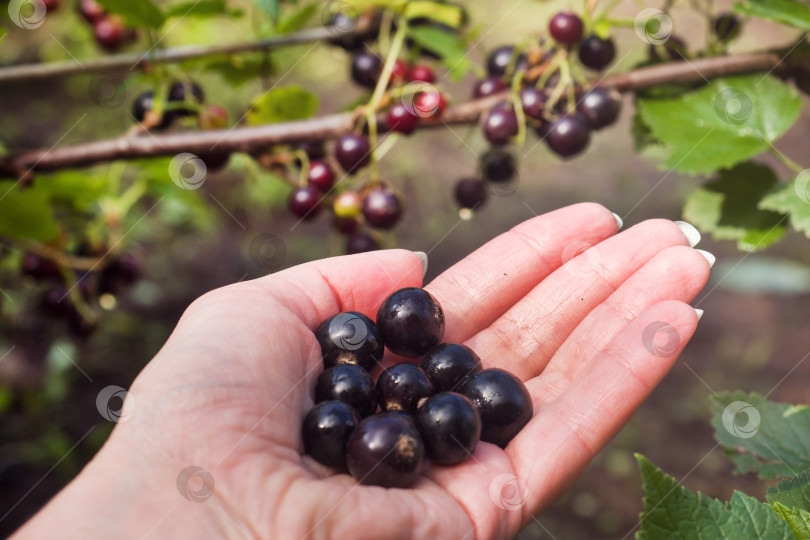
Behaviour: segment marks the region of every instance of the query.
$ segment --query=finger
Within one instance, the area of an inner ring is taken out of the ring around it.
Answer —
[[[583,203],[560,209],[526,221],[484,245],[435,279],[426,288],[440,301],[445,313],[446,321],[445,342],[462,342],[487,326],[563,263],[567,248],[574,244],[588,246],[596,244],[616,233],[618,229],[617,221],[609,210],[595,203]]]
[[[690,244],[685,235],[673,221],[650,219],[598,244],[567,262],[535,287],[522,299],[491,325],[466,343],[483,358],[493,360],[498,367],[509,370],[525,381],[542,371],[558,348],[587,315],[615,291],[632,275],[660,252],[668,247]]]
[[[553,356],[545,370],[537,377],[527,383],[531,391],[547,402],[554,400],[587,366],[587,360],[593,357],[616,337],[626,325],[644,311],[654,305],[667,300],[676,300],[687,303],[691,302],[705,285],[709,277],[710,264],[706,257],[696,250],[682,245],[664,250],[632,276],[612,295],[588,314]]]
[[[590,461],[623,426],[670,369],[695,330],[698,318],[693,308],[681,302],[667,301],[650,308],[626,326],[606,348],[592,359],[570,387],[554,402],[544,406],[541,396],[534,395],[536,415],[505,450],[515,466],[516,474],[529,486],[546,486],[552,489],[530,488],[526,512],[536,512],[550,504],[581,472]]]

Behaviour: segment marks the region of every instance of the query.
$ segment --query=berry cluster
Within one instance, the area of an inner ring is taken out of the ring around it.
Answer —
[[[305,452],[322,464],[346,470],[361,484],[389,487],[407,487],[418,481],[425,457],[438,465],[454,465],[469,459],[480,440],[505,447],[532,417],[532,401],[526,388],[518,378],[500,369],[482,369],[481,361],[474,351],[463,345],[441,342],[444,334],[444,314],[437,300],[424,289],[406,288],[395,292],[384,301],[377,312],[376,323],[358,312],[344,312],[328,318],[314,332],[321,348],[325,370],[318,378],[315,388],[315,405],[303,420],[302,433]],[[406,361],[392,365],[380,373],[375,384],[370,374],[382,360],[385,348],[397,355],[420,360],[418,364]]]
[[[80,0],[78,7],[80,13],[89,24],[93,26],[93,31],[96,42],[104,49],[111,52],[118,49],[127,42],[134,41],[135,37],[135,33],[133,29],[126,27],[123,20],[117,15],[108,14],[102,5],[94,0]]]

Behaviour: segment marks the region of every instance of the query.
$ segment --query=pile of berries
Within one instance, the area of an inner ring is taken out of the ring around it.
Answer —
[[[532,415],[532,401],[524,384],[514,375],[499,369],[482,369],[481,361],[474,351],[461,344],[441,343],[445,325],[443,311],[437,300],[423,288],[405,288],[395,292],[384,301],[377,312],[376,323],[358,312],[343,312],[329,318],[317,328],[315,335],[321,347],[325,371],[317,378],[314,395],[316,404],[303,421],[302,433],[305,452],[322,464],[348,471],[360,484],[408,488],[419,479],[425,458],[439,465],[454,465],[469,459],[480,440],[504,447],[529,421]],[[370,375],[382,360],[385,348],[397,355],[414,359],[421,358],[418,363],[400,362],[381,371],[375,384]]]

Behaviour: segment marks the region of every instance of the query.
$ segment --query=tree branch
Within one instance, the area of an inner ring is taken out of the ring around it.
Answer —
[[[275,144],[335,138],[355,128],[355,113],[339,113],[301,121],[219,130],[134,135],[47,150],[30,151],[0,161],[0,176],[17,176],[24,179],[33,172],[85,166],[111,160],[173,155],[183,152],[205,155],[213,152],[252,151]],[[780,57],[774,53],[755,53],[676,62],[641,68],[627,73],[611,76],[599,81],[598,85],[628,92],[665,84],[685,84],[730,75],[775,70],[780,62]],[[439,121],[426,121],[419,124],[419,128],[431,128],[455,124],[465,124],[477,122],[481,114],[509,96],[507,92],[485,98],[464,102],[447,109]],[[384,115],[378,119],[380,131],[387,131]]]

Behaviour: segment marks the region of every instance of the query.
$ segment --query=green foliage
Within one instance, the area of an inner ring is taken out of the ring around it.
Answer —
[[[462,40],[459,36],[436,27],[426,26],[408,27],[408,34],[419,47],[434,53],[441,58],[444,65],[448,70],[451,78],[457,80],[464,76],[472,67],[471,61]]]
[[[808,183],[809,177],[805,175],[800,175],[797,179],[773,193],[763,198],[758,208],[775,211],[789,215],[790,222],[795,230],[802,232],[810,238],[810,187]]]
[[[284,34],[300,30],[302,28],[310,21],[317,11],[318,4],[314,3],[309,3],[302,6],[279,21],[276,27],[276,32],[280,34]]]
[[[205,16],[211,16],[225,13],[227,8],[224,0],[189,0],[189,1],[169,6],[166,12],[166,17]]]
[[[779,503],[775,503],[772,507],[778,516],[787,522],[797,540],[810,540],[810,514],[805,510],[797,508],[789,508]]]
[[[281,8],[279,0],[255,0],[256,4],[266,13],[273,22],[277,21],[279,17]]]
[[[119,15],[131,26],[158,29],[164,24],[167,15],[151,0],[96,0],[108,11]]]
[[[690,174],[709,173],[732,166],[764,152],[798,119],[801,108],[801,101],[795,89],[770,76],[748,75],[717,80],[700,89],[672,99],[642,99],[638,101],[640,115],[655,137],[670,148],[670,156],[662,166]]]
[[[810,8],[806,3],[793,0],[749,0],[742,2],[737,2],[734,9],[744,14],[778,22],[798,28],[806,30],[810,30]]]
[[[781,518],[787,521],[797,539],[802,540],[810,540],[810,472],[805,472],[798,476],[782,482],[775,488],[770,488],[766,495],[766,499]]]
[[[247,123],[251,125],[272,123],[305,119],[314,115],[317,110],[319,103],[317,95],[296,85],[284,87],[278,87],[257,97],[253,102],[251,108],[246,117]]]
[[[16,183],[11,181],[2,181],[0,185],[0,235],[21,239],[28,239],[42,241],[54,240],[58,233],[48,195],[43,189],[20,189]]]
[[[412,0],[406,4],[404,11],[404,15],[407,19],[426,18],[433,20],[448,27],[457,29],[461,27],[463,22],[463,14],[462,7],[457,5],[440,3],[422,0]]]

